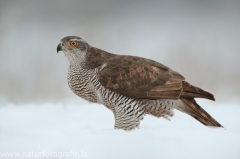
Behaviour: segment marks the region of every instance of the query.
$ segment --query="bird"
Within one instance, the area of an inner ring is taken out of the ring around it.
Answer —
[[[168,119],[173,116],[173,110],[175,109],[191,116],[206,126],[217,127],[224,127],[218,122],[199,105],[197,103],[195,98],[204,98],[215,101],[214,95],[198,87],[194,86],[187,82],[183,76],[177,72],[162,64],[153,60],[135,56],[114,54],[94,47],[78,36],[67,36],[62,38],[57,47],[57,52],[62,51],[68,59],[69,63],[67,78],[68,84],[73,93],[82,98],[92,103],[96,103],[104,105],[107,108],[112,111],[115,119],[114,129],[132,130],[139,128],[141,119],[142,121],[145,115],[151,115],[160,118],[164,118]]]

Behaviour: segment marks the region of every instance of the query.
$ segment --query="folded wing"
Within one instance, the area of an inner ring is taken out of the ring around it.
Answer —
[[[197,87],[195,87],[186,82],[184,77],[180,74],[161,64],[155,61],[143,58],[132,56],[115,56],[115,57],[107,59],[101,67],[98,73],[98,78],[102,86],[112,91],[132,98],[145,99],[178,99],[182,97],[185,98],[192,98],[197,97],[202,98],[206,98],[214,100],[213,95]]]

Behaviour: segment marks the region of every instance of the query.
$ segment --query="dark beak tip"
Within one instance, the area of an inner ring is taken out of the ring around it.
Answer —
[[[60,51],[62,51],[62,47],[60,43],[57,47],[57,53]]]

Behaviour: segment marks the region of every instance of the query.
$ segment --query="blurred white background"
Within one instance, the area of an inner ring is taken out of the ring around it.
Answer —
[[[0,0],[0,99],[1,103],[32,103],[59,102],[70,99],[79,99],[72,93],[68,87],[66,78],[68,66],[68,62],[62,53],[56,54],[56,48],[61,38],[70,35],[80,36],[84,39],[91,45],[113,53],[141,56],[155,60],[175,70],[183,75],[189,82],[206,90],[214,94],[217,102],[239,102],[240,92],[240,61],[240,1],[199,1],[195,0],[189,1],[129,1],[99,0],[91,1],[87,0],[75,1],[52,1]]]
[[[88,158],[120,159],[124,158],[201,159],[240,159],[240,153],[240,97],[240,1],[206,0],[151,1],[105,0],[40,0],[0,0],[0,158],[5,158],[1,152],[40,152],[44,151],[65,152],[78,152],[82,150],[87,153]],[[223,125],[226,129],[212,129],[204,126],[188,115],[175,111],[175,116],[169,121],[148,116],[142,122],[139,130],[128,132],[113,129],[114,121],[112,113],[104,107],[94,104],[90,104],[73,94],[68,87],[67,80],[68,61],[62,52],[57,55],[56,48],[62,38],[71,35],[80,36],[91,45],[113,53],[140,56],[153,59],[165,65],[182,74],[190,83],[214,94],[217,102],[197,99],[200,105]],[[38,158],[47,158],[40,155]],[[27,158],[34,158],[32,155]]]

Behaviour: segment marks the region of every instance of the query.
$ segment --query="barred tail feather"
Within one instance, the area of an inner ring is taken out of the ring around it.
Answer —
[[[207,126],[220,127],[224,127],[218,122],[202,108],[196,102],[193,98],[191,99],[185,98],[183,98],[181,99],[184,105],[185,106],[176,107],[176,109],[177,109],[192,116],[194,118],[203,124]]]

